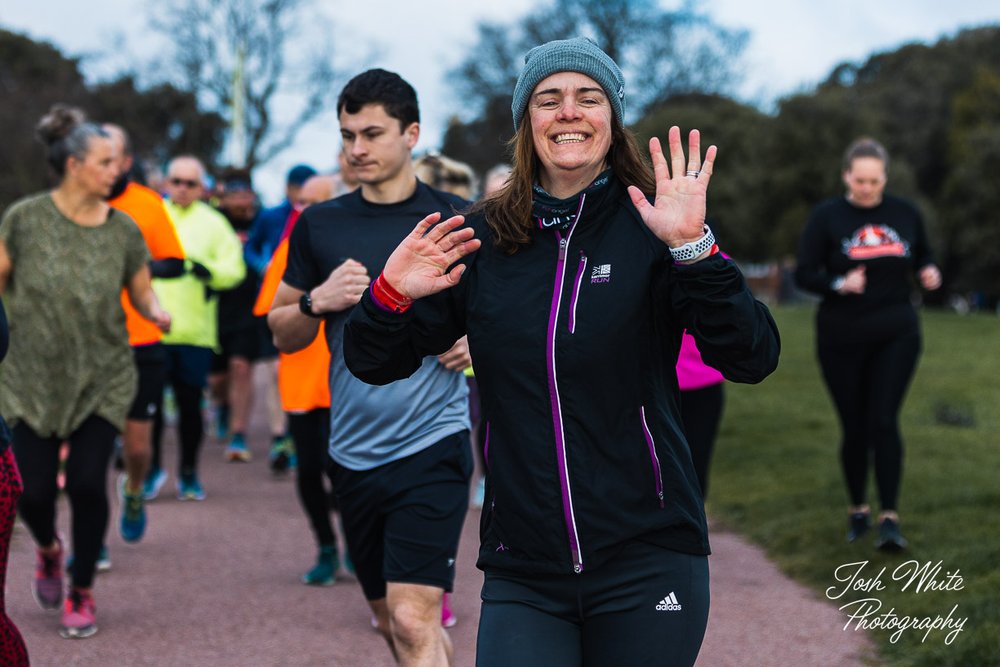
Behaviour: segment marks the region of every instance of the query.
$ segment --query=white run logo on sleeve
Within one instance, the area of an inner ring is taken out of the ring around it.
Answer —
[[[678,611],[682,610],[682,606],[678,601],[674,592],[672,592],[656,605],[656,611]]]

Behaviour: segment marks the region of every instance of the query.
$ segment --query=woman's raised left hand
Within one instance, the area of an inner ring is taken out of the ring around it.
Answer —
[[[717,148],[713,145],[708,148],[702,163],[699,131],[695,129],[690,131],[687,161],[684,155],[679,127],[673,125],[668,132],[668,141],[670,156],[669,166],[663,153],[659,139],[655,137],[650,140],[650,151],[656,185],[655,200],[651,205],[645,195],[635,185],[628,188],[631,199],[645,223],[656,236],[670,247],[678,247],[701,238],[704,234],[707,188],[712,174]]]

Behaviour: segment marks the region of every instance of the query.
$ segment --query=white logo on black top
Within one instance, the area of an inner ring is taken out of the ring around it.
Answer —
[[[611,276],[611,264],[594,265],[592,269],[591,282],[592,284],[609,283]]]
[[[672,592],[668,595],[656,605],[656,611],[678,611],[682,610],[682,606],[678,601],[674,592]]]

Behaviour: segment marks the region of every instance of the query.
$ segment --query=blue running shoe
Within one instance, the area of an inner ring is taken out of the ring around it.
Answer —
[[[336,546],[332,545],[326,545],[320,547],[316,563],[302,578],[303,584],[315,586],[331,586],[334,582],[337,569],[339,564]]]
[[[118,493],[120,501],[121,513],[119,528],[120,535],[125,542],[130,543],[138,542],[143,537],[147,521],[143,492],[129,494],[126,487],[127,475],[120,475],[118,481]]]
[[[269,463],[272,473],[276,475],[282,475],[295,467],[296,463],[296,457],[294,445],[290,437],[274,437],[269,455]]]
[[[182,474],[177,484],[178,492],[178,498],[181,500],[190,500],[201,501],[205,499],[206,495],[201,484],[196,475],[192,474]]]
[[[143,499],[147,501],[152,501],[157,497],[167,479],[167,473],[163,470],[159,468],[151,468],[143,483]]]
[[[238,433],[234,433],[225,451],[226,459],[231,462],[249,462],[251,458],[251,454],[248,449],[243,435]]]
[[[215,435],[218,440],[224,440],[228,434],[229,430],[229,406],[223,404],[217,406],[215,413]]]

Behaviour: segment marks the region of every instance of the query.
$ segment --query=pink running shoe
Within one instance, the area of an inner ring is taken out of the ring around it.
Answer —
[[[63,602],[63,551],[61,542],[57,541],[60,550],[53,556],[45,556],[41,550],[37,550],[37,562],[32,591],[36,601],[43,610],[57,610]]]
[[[84,638],[92,636],[97,632],[96,619],[96,609],[93,597],[90,593],[72,589],[65,601],[60,634],[63,638]]]
[[[454,627],[457,623],[457,618],[449,607],[449,596],[448,592],[443,594],[442,606],[441,623],[444,628],[449,628]]]

